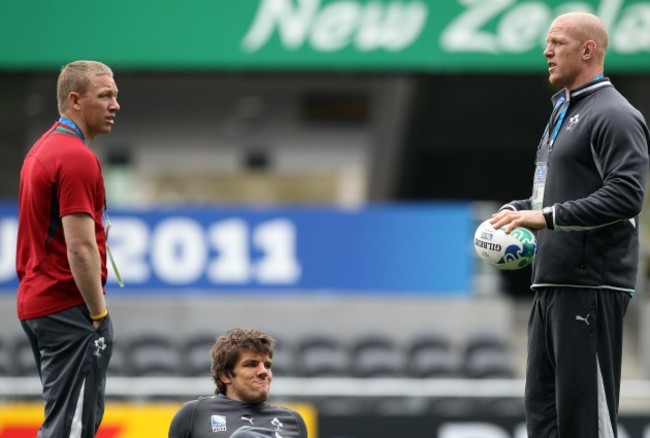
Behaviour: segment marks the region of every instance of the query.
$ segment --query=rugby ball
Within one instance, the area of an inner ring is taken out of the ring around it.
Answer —
[[[490,265],[503,270],[515,270],[523,268],[529,265],[533,260],[537,247],[536,239],[534,233],[529,229],[522,227],[517,227],[508,234],[504,232],[505,227],[496,230],[487,220],[480,224],[476,230],[474,238],[474,247],[477,254],[481,259]]]

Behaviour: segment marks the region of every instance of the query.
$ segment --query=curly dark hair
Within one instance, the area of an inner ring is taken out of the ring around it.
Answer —
[[[275,341],[271,336],[264,332],[256,329],[235,327],[231,329],[224,335],[219,337],[216,341],[211,350],[211,376],[216,385],[215,394],[225,394],[226,390],[226,386],[219,377],[223,372],[231,376],[239,359],[242,350],[248,350],[256,353],[268,355],[272,359]]]

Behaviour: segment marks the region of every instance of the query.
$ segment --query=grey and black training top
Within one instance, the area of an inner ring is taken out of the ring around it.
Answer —
[[[547,176],[544,190],[543,207],[552,207],[552,229],[539,230],[537,234],[538,249],[533,264],[532,289],[544,287],[571,287],[608,289],[634,293],[639,257],[639,215],[642,209],[649,167],[648,153],[650,134],[644,118],[613,86],[608,78],[600,78],[571,91],[567,112],[548,158]],[[501,209],[525,210],[531,208],[531,199],[507,203]],[[537,153],[537,162],[548,152],[546,141],[542,141]],[[553,96],[554,104],[565,95],[562,91]]]
[[[169,430],[168,438],[228,438],[239,429],[245,426],[250,426],[264,430],[273,431],[273,436],[284,438],[307,438],[307,429],[303,419],[295,410],[270,404],[266,402],[253,404],[245,403],[230,399],[222,395],[208,396],[184,403],[172,420]],[[247,436],[243,431],[240,435]]]

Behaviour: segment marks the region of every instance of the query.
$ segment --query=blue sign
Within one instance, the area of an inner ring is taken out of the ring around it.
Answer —
[[[220,292],[235,291],[352,292],[425,293],[466,294],[470,293],[474,264],[471,249],[473,220],[470,203],[443,203],[439,204],[373,206],[349,210],[331,207],[256,208],[252,207],[165,207],[146,209],[112,210],[109,243],[117,266],[125,285],[125,289],[118,288],[115,273],[109,263],[109,289],[111,294],[136,290],[161,292],[213,291]],[[0,206],[0,290],[13,290],[17,285],[14,266],[17,217],[15,205]]]

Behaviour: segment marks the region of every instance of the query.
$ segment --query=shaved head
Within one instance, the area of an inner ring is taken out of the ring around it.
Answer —
[[[581,43],[585,43],[592,40],[596,46],[596,52],[600,61],[604,60],[608,45],[608,34],[604,24],[600,18],[592,14],[584,12],[571,12],[558,16],[551,25],[551,29],[558,28],[564,30]]]
[[[561,86],[568,91],[587,83],[604,73],[604,62],[607,49],[608,37],[606,29],[602,21],[595,15],[582,12],[572,12],[558,16],[551,24],[547,34],[547,44],[543,54],[548,59],[549,73],[549,80],[551,84]]]

